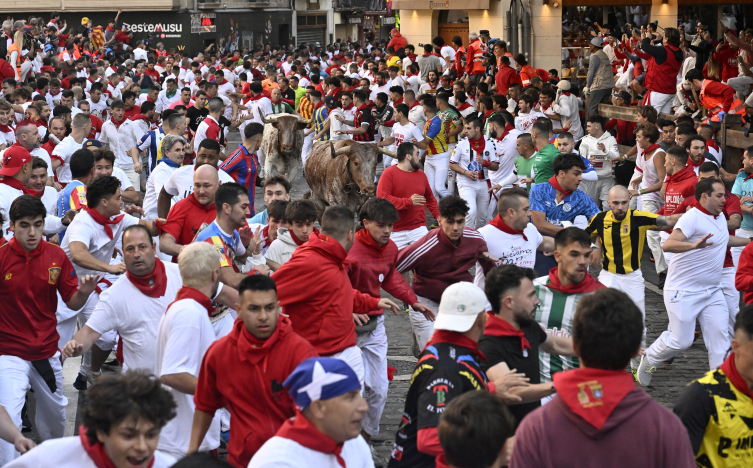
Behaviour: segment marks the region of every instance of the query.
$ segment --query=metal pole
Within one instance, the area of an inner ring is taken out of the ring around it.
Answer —
[[[512,20],[511,13],[508,9],[508,12],[506,12],[506,23],[505,27],[506,39],[508,46],[508,50],[512,51]]]
[[[524,10],[523,14],[522,23],[523,45],[523,52],[526,56],[526,58],[530,63],[531,59],[531,28],[530,15],[528,11]]]
[[[518,37],[518,27],[517,4],[517,0],[512,0],[511,4],[511,8],[512,38],[511,45],[510,49],[513,55],[518,54],[518,44],[519,46]]]

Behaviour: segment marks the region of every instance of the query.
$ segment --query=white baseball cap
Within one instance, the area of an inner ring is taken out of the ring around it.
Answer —
[[[487,297],[482,289],[470,282],[460,282],[451,285],[445,289],[442,295],[434,328],[437,329],[460,332],[466,332],[471,329],[479,314],[484,313],[487,305]]]

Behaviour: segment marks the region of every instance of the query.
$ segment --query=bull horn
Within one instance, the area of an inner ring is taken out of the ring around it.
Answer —
[[[307,119],[299,115],[298,116],[298,121],[307,125],[311,123],[311,119]]]
[[[265,115],[263,115],[260,111],[259,114],[264,125],[265,124],[270,124],[274,121],[273,120],[272,118],[268,119],[266,119]]]
[[[396,158],[396,153],[385,149],[382,147],[377,147],[377,150],[378,152],[390,157],[395,158]]]
[[[350,153],[350,146],[346,146],[335,150],[333,143],[330,142],[330,144],[331,154],[333,159],[341,155]]]

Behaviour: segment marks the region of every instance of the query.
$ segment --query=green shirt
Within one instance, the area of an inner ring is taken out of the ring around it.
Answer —
[[[516,170],[518,177],[523,178],[531,178],[531,172],[535,158],[532,156],[528,158],[518,155],[514,162]],[[528,183],[526,188],[530,191],[530,185]]]
[[[560,155],[559,151],[553,144],[549,143],[548,145],[538,151],[534,157],[533,168],[535,176],[534,180],[535,184],[548,182],[549,179],[554,175],[553,164],[556,157]]]
[[[457,143],[457,135],[453,136],[449,136],[449,132],[450,133],[455,130],[456,126],[460,125],[460,116],[453,109],[448,107],[447,109],[438,111],[437,113],[445,124],[445,131],[447,135],[447,143],[452,144]]]
[[[292,114],[295,112],[293,108],[288,104],[282,101],[278,104],[273,103],[271,104],[272,106],[273,114],[278,114],[287,113]]]
[[[299,86],[298,88],[294,90],[295,94],[295,105],[296,109],[298,108],[301,98],[305,96],[306,91],[304,87]]]

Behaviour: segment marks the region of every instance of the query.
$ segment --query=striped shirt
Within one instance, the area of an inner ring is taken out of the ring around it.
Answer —
[[[440,115],[437,114],[425,124],[424,134],[430,141],[427,147],[427,155],[429,156],[444,153],[448,151],[447,128]]]
[[[329,115],[329,111],[326,106],[322,105],[314,111],[314,116],[315,134],[317,134],[323,130]],[[330,139],[329,129],[324,133],[316,141],[326,141]]]
[[[540,303],[535,312],[534,318],[546,331],[550,335],[568,337],[572,337],[573,320],[578,303],[586,293],[566,294],[548,287],[549,277],[544,275],[534,281],[536,293]],[[550,355],[539,348],[540,375],[542,383],[552,381],[552,375],[557,372],[579,368],[579,361],[577,357],[567,357],[556,355]]]
[[[640,269],[640,262],[646,238],[646,231],[657,226],[656,221],[659,215],[649,212],[630,209],[621,221],[615,219],[611,210],[601,212],[595,215],[585,230],[592,236],[595,231],[602,242],[602,250],[604,258],[602,268],[614,274],[628,274]]]
[[[300,104],[298,110],[299,114],[306,119],[312,119],[314,111],[314,106],[306,96],[303,96],[300,100]],[[309,125],[310,128],[313,124],[313,120]]]
[[[57,204],[58,210],[58,216],[63,217],[70,209],[79,210],[88,205],[86,196],[87,192],[86,187],[83,183],[77,180],[73,180],[72,182],[68,183],[64,189],[59,193]],[[65,235],[67,228],[65,228],[59,232],[59,239],[63,239]]]
[[[445,130],[445,134],[449,136],[447,136],[447,144],[453,144],[458,142],[457,135],[450,136],[449,134],[454,131],[457,126],[462,124],[460,121],[460,117],[453,109],[448,107],[448,108],[444,110],[440,110],[437,114],[441,117],[444,124]]]
[[[228,158],[223,161],[219,168],[224,171],[229,175],[238,183],[244,186],[248,190],[249,194],[251,216],[255,215],[253,203],[255,195],[256,180],[259,168],[259,164],[256,154],[249,154],[245,147],[241,145],[238,149],[231,154]]]

